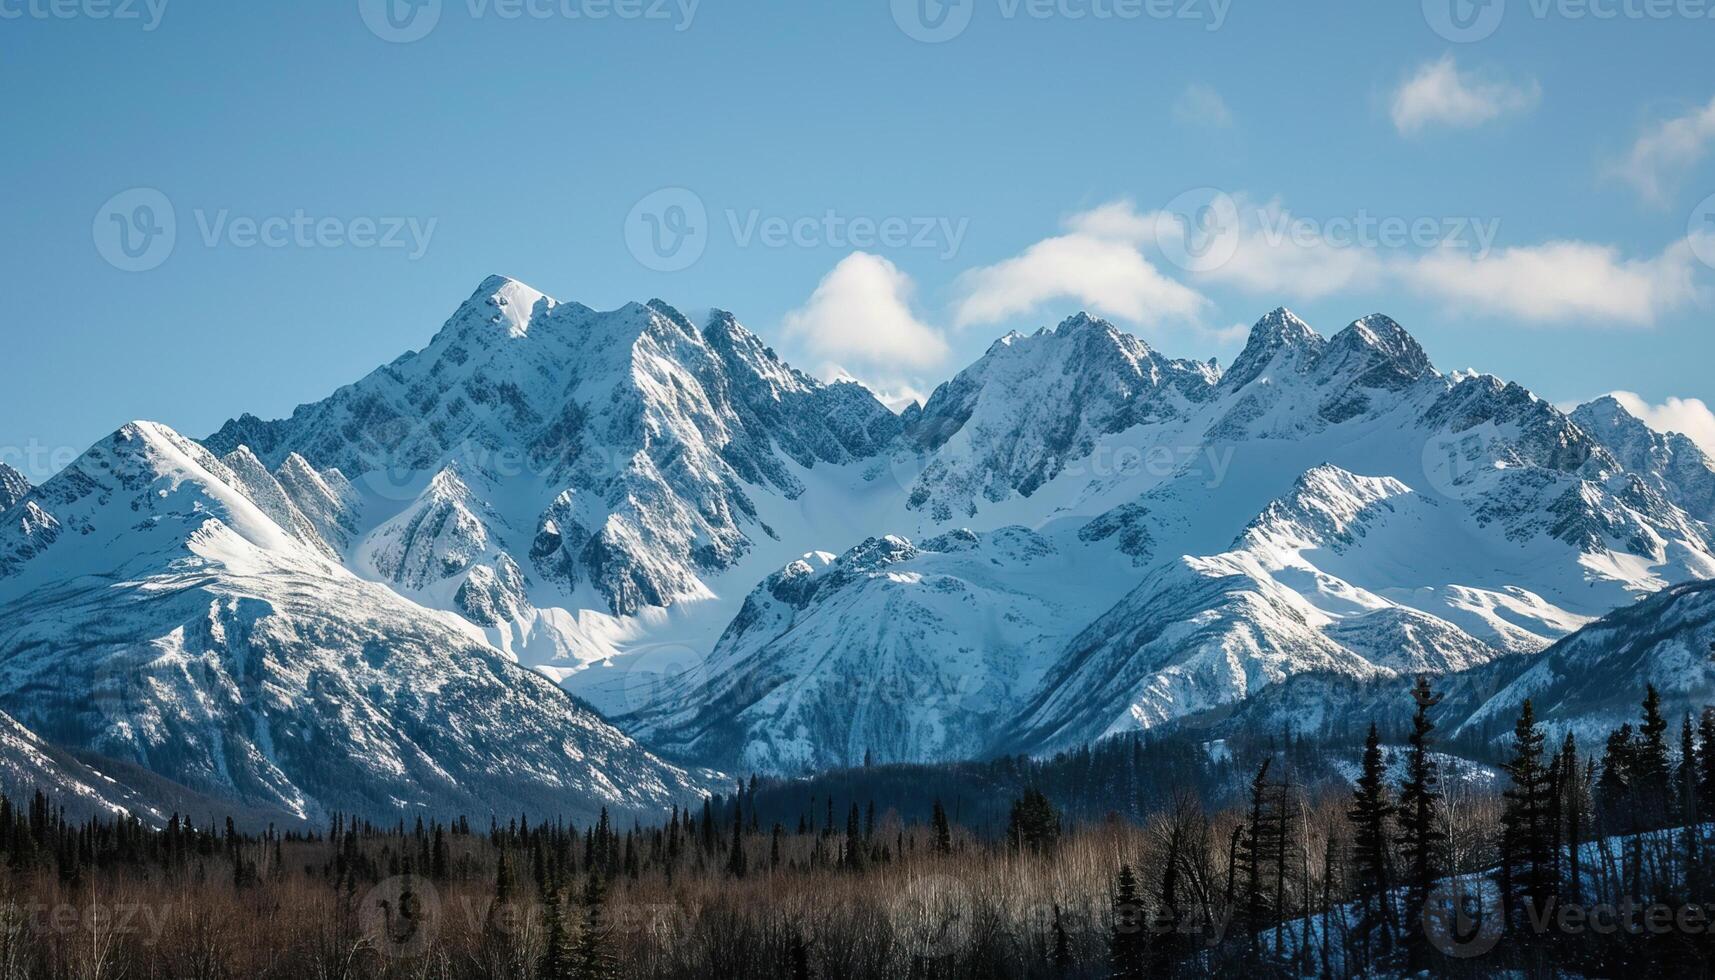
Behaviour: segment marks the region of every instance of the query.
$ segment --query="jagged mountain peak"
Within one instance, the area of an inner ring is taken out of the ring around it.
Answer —
[[[1575,407],[1573,414],[1575,419],[1582,417],[1593,420],[1602,420],[1624,425],[1643,425],[1642,421],[1638,419],[1612,394],[1607,394]]]
[[[1584,432],[1601,444],[1631,475],[1644,477],[1682,506],[1690,516],[1707,523],[1715,523],[1715,463],[1689,438],[1677,432],[1659,433],[1627,410],[1619,400],[1609,395],[1578,407],[1571,415],[1572,421]]]
[[[28,495],[32,487],[28,479],[18,470],[0,461],[0,513],[8,510]]]
[[[1410,487],[1396,478],[1361,476],[1333,464],[1320,464],[1300,475],[1288,493],[1272,502],[1241,534],[1234,545],[1235,549],[1246,546],[1279,547],[1284,540],[1300,547],[1307,544],[1326,545],[1343,543],[1376,505],[1413,493]]]
[[[121,426],[31,493],[21,506],[27,511],[20,520],[0,528],[0,579],[27,572],[25,579],[6,590],[29,589],[36,582],[70,574],[115,574],[134,566],[149,567],[170,555],[174,561],[196,555],[220,561],[261,557],[264,553],[317,563],[333,556],[277,519],[290,511],[277,483],[261,468],[243,476],[202,446],[159,423],[139,421]],[[232,461],[243,467],[247,455],[236,455]],[[254,486],[247,476],[261,474]]]
[[[1398,390],[1426,376],[1435,376],[1436,372],[1422,346],[1397,322],[1383,314],[1372,314],[1354,322],[1332,338],[1323,350],[1318,365],[1318,373],[1329,377],[1342,376],[1359,387]]]
[[[491,275],[482,282],[448,322],[448,330],[463,331],[487,329],[500,332],[511,339],[520,339],[529,335],[532,323],[559,305],[556,300],[520,281],[502,275]]]
[[[1243,387],[1267,373],[1277,363],[1296,373],[1308,371],[1320,356],[1328,342],[1304,321],[1285,307],[1279,307],[1264,316],[1253,326],[1245,347],[1222,378],[1223,385],[1229,388]]]
[[[757,540],[776,534],[759,518],[755,493],[795,498],[805,487],[796,470],[869,458],[893,442],[903,423],[867,390],[855,385],[827,386],[795,370],[728,314],[716,313],[703,329],[659,298],[601,313],[576,303],[558,303],[512,279],[490,278],[426,347],[274,423],[245,418],[229,423],[207,441],[220,452],[245,444],[273,465],[297,451],[318,471],[342,470],[398,506],[450,463],[505,519],[485,522],[505,540],[483,549],[486,558],[529,554],[542,577],[568,592],[587,582],[603,593],[616,615],[709,594],[699,578],[731,567]],[[366,518],[377,528],[398,514],[377,512]],[[518,579],[515,569],[495,567],[495,580]],[[533,538],[509,539],[508,527]]]
[[[1070,461],[1087,455],[1102,436],[1123,431],[1141,422],[1182,417],[1191,405],[1208,398],[1217,375],[1208,363],[1163,358],[1138,338],[1086,313],[1030,335],[1010,334],[993,345],[984,356],[935,390],[909,427],[908,438],[919,449],[939,452],[943,458],[930,465],[913,487],[910,506],[927,510],[938,522],[976,514],[979,499],[997,503],[1015,494],[1029,497]]]
[[[1320,336],[1308,323],[1287,307],[1280,305],[1262,316],[1252,329],[1252,336],[1276,337],[1287,341],[1312,342],[1322,340]]]
[[[1124,337],[1140,345],[1147,346],[1142,340],[1123,332],[1108,320],[1082,311],[1063,320],[1053,331],[1057,336],[1073,336],[1083,333],[1092,333]]]

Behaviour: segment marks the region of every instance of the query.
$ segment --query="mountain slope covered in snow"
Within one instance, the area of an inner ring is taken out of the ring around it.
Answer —
[[[494,276],[461,305],[427,345],[279,421],[240,416],[199,444],[147,423],[128,426],[40,488],[16,485],[0,519],[0,706],[47,740],[142,765],[196,788],[295,813],[525,800],[548,808],[654,806],[705,785],[686,765],[796,773],[863,760],[916,761],[1063,749],[1114,734],[1288,703],[1310,720],[1348,702],[1312,703],[1314,692],[1381,688],[1421,671],[1459,679],[1525,668],[1559,640],[1666,587],[1715,576],[1715,467],[1686,439],[1656,434],[1608,400],[1566,414],[1518,385],[1482,374],[1444,375],[1400,323],[1372,314],[1325,338],[1285,308],[1263,316],[1232,366],[1172,357],[1086,314],[1028,336],[1013,333],[901,416],[854,383],[823,384],[793,369],[727,313],[694,323],[659,300],[602,313]],[[674,762],[651,755],[556,683]]]
[[[495,812],[497,807],[588,816],[603,805],[626,811],[655,810],[699,793],[702,778],[661,762],[538,675],[516,667],[457,617],[431,611],[345,570],[272,475],[242,450],[228,456],[237,468],[161,425],[134,423],[123,427],[14,506],[0,532],[0,639],[0,706],[28,728],[58,745],[131,763],[202,793],[306,820],[333,812]],[[46,524],[11,523],[13,514],[48,514]]]

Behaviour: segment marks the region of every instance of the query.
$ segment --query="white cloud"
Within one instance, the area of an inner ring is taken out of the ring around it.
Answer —
[[[1172,319],[1190,320],[1209,302],[1201,294],[1166,276],[1144,257],[1139,247],[1153,230],[1128,202],[1114,202],[1067,219],[1067,233],[1035,243],[1018,256],[990,266],[970,270],[959,277],[953,322],[960,327],[994,322],[1032,311],[1050,300],[1072,299],[1096,313],[1136,323],[1153,324]]]
[[[1681,116],[1658,123],[1639,137],[1623,161],[1612,168],[1615,173],[1630,184],[1646,199],[1659,203],[1665,199],[1668,185],[1701,159],[1715,140],[1715,98],[1706,105]]]
[[[787,314],[783,323],[785,335],[799,342],[814,356],[867,367],[922,368],[938,365],[948,354],[948,344],[938,331],[918,319],[909,306],[914,286],[909,277],[887,259],[863,252],[853,252],[824,277],[804,306]]]
[[[1490,314],[1511,316],[1538,323],[1573,320],[1592,321],[1621,326],[1648,327],[1666,314],[1684,307],[1695,298],[1697,261],[1688,241],[1681,239],[1653,258],[1623,259],[1615,248],[1576,241],[1553,241],[1537,245],[1501,249],[1481,257],[1446,248],[1392,264],[1392,272],[1413,287],[1452,306]]]
[[[913,403],[921,404],[927,402],[928,394],[917,379],[878,375],[866,371],[867,377],[848,370],[842,365],[830,363],[822,366],[817,373],[820,378],[830,383],[845,381],[858,383],[869,389],[883,404],[896,413],[902,412]]]
[[[1715,413],[1700,399],[1670,397],[1660,405],[1652,405],[1636,393],[1625,391],[1615,391],[1610,394],[1629,412],[1659,432],[1678,432],[1688,437],[1702,449],[1706,455],[1715,458]]]
[[[1317,221],[1294,215],[1278,200],[1260,204],[1218,193],[1206,208],[1206,194],[1172,206],[1197,212],[1197,221],[1165,210],[1144,212],[1127,200],[1110,202],[1066,219],[1066,233],[1037,243],[1018,256],[962,275],[953,320],[959,326],[991,322],[1030,311],[1049,301],[1072,298],[1099,314],[1150,325],[1175,319],[1203,331],[1218,329],[1203,318],[1214,306],[1196,287],[1223,286],[1273,301],[1309,301],[1335,294],[1412,289],[1458,312],[1545,326],[1574,324],[1643,329],[1702,300],[1710,277],[1698,255],[1715,255],[1715,234],[1677,240],[1655,256],[1628,256],[1608,245],[1566,239],[1497,249],[1498,220],[1473,218],[1405,218],[1360,214]],[[1145,248],[1158,251],[1185,274],[1190,286],[1164,275],[1145,256]],[[1201,236],[1193,250],[1188,234]]]
[[[1337,292],[1380,272],[1380,259],[1376,250],[1330,240],[1328,234],[1335,230],[1324,222],[1301,222],[1277,200],[1258,205],[1238,195],[1219,205],[1220,225],[1210,231],[1222,240],[1208,247],[1205,256],[1222,249],[1230,256],[1193,270],[1200,279],[1282,299],[1309,301]],[[1184,253],[1185,225],[1181,219],[1164,211],[1142,216],[1162,245],[1175,244],[1174,254]]]
[[[1182,124],[1215,128],[1230,128],[1234,122],[1232,114],[1221,95],[1213,87],[1200,83],[1191,83],[1180,95],[1173,105],[1172,112],[1175,121]]]
[[[1679,240],[1654,257],[1628,258],[1610,246],[1563,240],[1497,250],[1498,221],[1475,219],[1428,219],[1422,234],[1394,235],[1390,219],[1309,219],[1293,215],[1278,200],[1259,205],[1237,196],[1220,203],[1216,243],[1204,252],[1224,257],[1192,271],[1195,282],[1225,285],[1275,301],[1309,301],[1342,292],[1412,288],[1459,310],[1549,324],[1571,321],[1644,328],[1697,300],[1702,267],[1691,239]],[[1184,222],[1165,212],[1140,215],[1108,206],[1087,215],[1087,221],[1118,230],[1134,224],[1155,227],[1159,242],[1170,255],[1183,251]],[[1715,236],[1697,242],[1715,256]],[[1401,221],[1402,226],[1415,229],[1419,220]]]
[[[1239,322],[1223,328],[1204,328],[1202,332],[1213,339],[1218,343],[1226,344],[1244,341],[1249,335],[1253,327],[1249,323]]]
[[[1400,134],[1413,135],[1430,126],[1470,127],[1491,121],[1505,114],[1527,111],[1540,102],[1540,86],[1534,80],[1521,85],[1460,72],[1451,54],[1436,61],[1425,64],[1394,93],[1391,108],[1392,120]]]

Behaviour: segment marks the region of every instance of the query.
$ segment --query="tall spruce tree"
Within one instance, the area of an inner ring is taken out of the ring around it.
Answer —
[[[1561,813],[1564,823],[1563,841],[1566,849],[1567,893],[1572,902],[1581,901],[1582,883],[1582,846],[1585,838],[1590,804],[1587,769],[1581,771],[1576,741],[1570,730],[1565,736],[1559,755],[1561,770],[1559,784],[1562,797]]]
[[[1122,864],[1118,874],[1112,912],[1113,922],[1110,944],[1111,976],[1116,980],[1143,980],[1147,975],[1147,918],[1136,876],[1129,864]]]
[[[944,806],[940,800],[936,799],[933,804],[932,815],[932,830],[934,837],[934,848],[938,853],[947,854],[952,853],[952,840],[950,826]]]
[[[1659,691],[1651,684],[1646,687],[1634,775],[1637,803],[1646,826],[1652,829],[1665,825],[1674,812],[1672,775],[1667,734],[1669,725],[1661,713]]]
[[[567,925],[559,887],[555,885],[543,890],[541,897],[545,936],[542,958],[538,966],[537,976],[542,980],[577,980],[577,968],[572,941]]]
[[[1041,791],[1033,787],[1027,789],[1012,805],[1009,813],[1008,834],[1009,843],[1016,850],[1029,850],[1042,853],[1050,852],[1059,840],[1061,829],[1059,812]]]
[[[1699,722],[1699,751],[1698,804],[1697,809],[1698,819],[1704,823],[1715,819],[1715,705],[1703,708]]]
[[[1242,891],[1237,907],[1243,928],[1249,937],[1247,955],[1253,962],[1260,952],[1261,934],[1268,924],[1271,909],[1266,890],[1267,856],[1270,842],[1274,839],[1277,817],[1274,807],[1276,797],[1268,778],[1273,759],[1264,759],[1252,780],[1249,807],[1246,823],[1234,829],[1235,839],[1229,871],[1229,895],[1233,890],[1233,878],[1239,878]]]
[[[1514,731],[1512,759],[1504,766],[1512,784],[1504,793],[1501,848],[1503,881],[1508,914],[1519,914],[1528,908],[1540,915],[1547,907],[1556,885],[1554,878],[1553,828],[1550,823],[1553,774],[1544,761],[1545,736],[1537,722],[1531,700],[1525,700]]]
[[[613,952],[606,905],[606,886],[599,874],[591,873],[587,878],[582,903],[583,917],[573,956],[576,980],[613,980],[619,976],[617,960]]]
[[[1683,826],[1690,826],[1696,822],[1698,809],[1699,764],[1691,715],[1688,710],[1683,716],[1680,743],[1680,758],[1676,774],[1676,821]]]
[[[733,827],[727,865],[727,872],[735,878],[744,878],[748,871],[748,864],[744,848],[742,808],[735,807]]]
[[[1629,722],[1609,734],[1605,744],[1601,765],[1601,773],[1596,785],[1597,802],[1605,830],[1610,833],[1622,833],[1637,830],[1640,825],[1636,795],[1639,742]]]
[[[1431,752],[1435,727],[1429,712],[1441,702],[1443,696],[1433,690],[1426,676],[1419,675],[1411,693],[1415,707],[1398,810],[1405,896],[1404,934],[1407,940],[1410,970],[1424,969],[1428,959],[1427,937],[1421,926],[1427,896],[1444,873],[1444,856],[1447,839],[1440,817],[1441,795],[1438,770]]]
[[[1383,956],[1392,950],[1394,940],[1389,896],[1393,881],[1390,871],[1391,836],[1389,823],[1397,810],[1391,800],[1386,781],[1386,766],[1377,726],[1372,722],[1367,736],[1361,770],[1347,814],[1353,828],[1353,882],[1360,909],[1359,938],[1367,955],[1376,945]],[[1372,964],[1366,954],[1366,968]]]

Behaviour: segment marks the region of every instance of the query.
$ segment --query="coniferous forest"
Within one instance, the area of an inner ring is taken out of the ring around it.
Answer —
[[[1640,693],[1637,717],[1594,746],[1546,732],[1527,702],[1496,759],[1463,763],[1437,749],[1435,690],[1421,678],[1411,692],[1410,726],[1395,733],[1371,725],[1361,744],[1333,747],[1285,737],[1220,748],[1126,738],[1051,760],[1014,759],[946,767],[870,767],[811,780],[751,780],[660,821],[419,820],[381,825],[341,815],[313,830],[201,825],[173,816],[157,825],[127,815],[77,820],[44,794],[0,803],[0,978],[232,977],[789,978],[1128,978],[1218,975],[1350,977],[1405,975],[1703,975],[1715,951],[1715,711],[1669,720],[1653,687]]]

